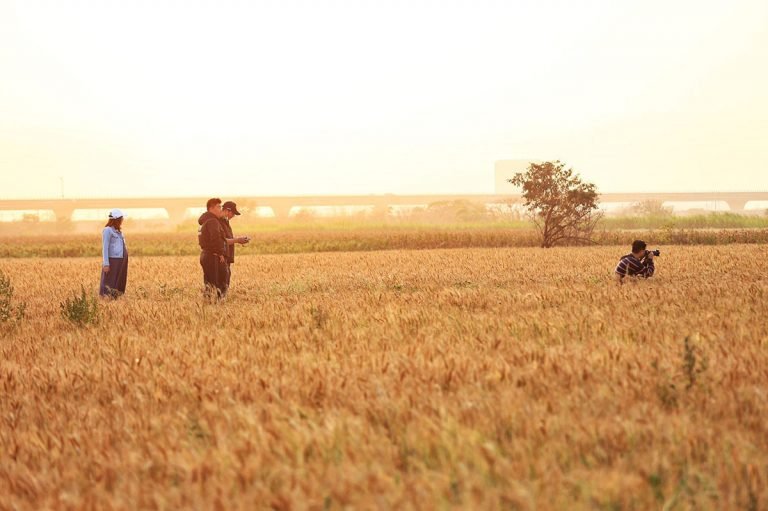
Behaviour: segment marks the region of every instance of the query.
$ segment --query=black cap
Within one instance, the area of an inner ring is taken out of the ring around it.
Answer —
[[[232,211],[235,215],[241,215],[241,214],[237,209],[235,202],[230,201],[226,201],[222,206],[222,209],[228,210]]]

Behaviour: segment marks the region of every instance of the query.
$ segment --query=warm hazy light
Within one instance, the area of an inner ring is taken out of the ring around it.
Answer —
[[[0,198],[59,197],[62,186],[67,197],[416,193],[492,193],[494,160],[523,158],[564,160],[605,191],[665,191],[768,190],[768,3],[764,0],[650,2],[580,1],[487,1],[149,2],[0,0]]]

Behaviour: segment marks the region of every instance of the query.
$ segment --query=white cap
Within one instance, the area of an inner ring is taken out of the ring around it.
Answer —
[[[116,219],[121,218],[125,215],[123,213],[120,209],[116,208],[111,210],[109,214],[109,218]]]

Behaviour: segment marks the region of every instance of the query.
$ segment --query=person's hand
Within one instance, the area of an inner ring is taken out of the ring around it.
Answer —
[[[243,236],[239,238],[239,243],[242,244],[247,244],[250,240],[247,236]]]
[[[646,256],[649,260],[653,260],[654,256],[654,253],[650,251],[649,250],[646,254]]]
[[[222,255],[219,256],[219,261],[221,264],[225,264],[226,261],[224,256]]]
[[[108,266],[103,266],[103,272],[105,273],[109,273],[110,269],[110,266],[106,265]]]

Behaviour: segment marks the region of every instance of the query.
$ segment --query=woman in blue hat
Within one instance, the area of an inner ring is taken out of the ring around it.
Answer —
[[[128,254],[121,227],[124,216],[120,209],[114,209],[110,212],[108,222],[102,232],[102,269],[99,295],[105,297],[116,298],[124,293],[126,288],[128,264]]]

